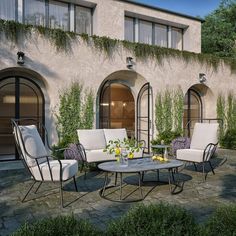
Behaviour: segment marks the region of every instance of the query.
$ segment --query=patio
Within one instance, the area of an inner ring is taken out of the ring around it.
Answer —
[[[88,178],[84,181],[83,173],[78,173],[77,182],[79,193],[74,192],[73,182],[69,182],[65,187],[66,191],[64,195],[65,202],[68,206],[64,209],[60,209],[58,189],[54,191],[45,191],[48,196],[44,197],[42,191],[54,186],[44,184],[37,195],[37,199],[21,203],[20,199],[27,190],[31,183],[26,170],[22,169],[16,169],[20,165],[0,163],[0,235],[7,235],[15,231],[20,225],[26,221],[34,221],[44,217],[73,214],[78,218],[87,219],[101,229],[105,228],[107,223],[125,213],[132,205],[138,203],[116,203],[105,200],[100,197],[98,191],[103,186],[104,174],[95,171],[88,174]],[[190,211],[194,216],[198,222],[203,222],[216,207],[222,204],[236,203],[236,188],[235,184],[236,180],[236,151],[222,149],[218,151],[218,156],[214,161],[216,176],[210,172],[205,183],[202,180],[201,174],[194,171],[192,167],[188,167],[180,173],[180,178],[185,180],[184,189],[182,193],[175,195],[170,195],[168,184],[156,186],[154,189],[152,184],[145,185],[143,188],[144,195],[148,194],[143,202],[144,204],[157,203],[161,201],[179,205]],[[137,184],[123,189],[124,195],[129,192],[137,188]],[[127,181],[137,182],[137,175],[131,175],[126,177]],[[145,179],[154,177],[156,173],[150,173],[145,175]],[[160,179],[165,179],[168,177],[163,172]],[[28,198],[29,199],[36,198],[32,192]],[[227,156],[227,161],[222,163],[223,158]],[[138,194],[138,192],[132,195]]]

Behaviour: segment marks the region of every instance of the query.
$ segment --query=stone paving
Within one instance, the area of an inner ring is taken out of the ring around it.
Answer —
[[[43,184],[38,194],[31,193],[27,202],[23,203],[20,200],[27,190],[32,182],[26,170],[21,168],[16,170],[14,163],[14,168],[7,170],[6,165],[1,170],[1,165],[5,165],[0,163],[0,235],[8,235],[15,231],[20,225],[26,221],[33,222],[43,217],[73,214],[78,218],[87,219],[100,228],[104,229],[108,222],[122,215],[132,206],[139,203],[119,203],[113,202],[103,199],[99,196],[99,191],[103,185],[104,175],[100,172],[90,172],[86,180],[83,177],[83,173],[78,173],[77,182],[79,193],[75,192],[73,182],[69,182],[65,187],[64,197],[67,207],[62,209],[59,203],[59,196],[57,186],[52,184]],[[143,191],[146,196],[142,203],[146,204],[164,202],[180,205],[190,211],[194,216],[198,222],[203,222],[216,207],[222,204],[236,203],[236,151],[228,150],[219,150],[217,158],[214,159],[214,163],[216,175],[209,172],[206,182],[203,182],[200,172],[195,172],[192,166],[187,166],[180,174],[180,179],[184,181],[184,190],[180,194],[170,195],[168,184],[161,184],[157,186],[152,182],[143,186]],[[137,177],[135,174],[126,176],[125,181],[132,184],[124,187],[124,195],[137,188]],[[145,174],[145,180],[151,180],[155,177],[155,173],[150,173]],[[167,175],[164,170],[161,174],[161,180],[167,180]],[[129,197],[134,198],[138,196],[138,191],[131,194]],[[112,194],[111,197],[116,197],[117,192]],[[224,158],[228,159],[224,163]]]

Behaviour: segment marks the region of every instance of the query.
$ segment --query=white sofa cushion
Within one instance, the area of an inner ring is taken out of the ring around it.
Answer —
[[[77,130],[77,134],[78,134],[79,141],[83,146],[86,150],[92,150],[101,149],[105,149],[106,147],[106,142],[103,129],[93,129],[89,130],[83,129],[85,130]]]
[[[40,136],[37,129],[35,125],[31,125],[27,126],[19,126],[19,129],[22,135],[22,143],[21,140],[20,134],[18,131],[18,138],[20,147],[24,158],[26,162],[29,167],[36,166],[37,164],[36,160],[34,159],[37,157],[43,156],[47,156],[48,154]],[[45,162],[46,160],[46,158],[41,158],[37,160],[39,164]],[[24,143],[27,153],[25,152],[23,147],[23,143]],[[31,157],[27,154],[29,154],[33,157]]]
[[[127,138],[127,133],[125,128],[121,129],[104,129],[104,133],[107,145],[109,141],[112,140],[116,140],[118,139],[122,141],[125,139],[123,138],[127,139],[128,137]]]
[[[76,174],[78,170],[78,162],[75,160],[61,160],[62,166],[62,180],[64,181],[69,179],[76,175]],[[49,162],[50,164],[50,168],[52,172],[53,181],[60,181],[60,165],[58,161],[57,160],[53,160]],[[45,181],[51,181],[50,171],[47,162],[43,163],[42,162],[39,166],[42,173],[43,179]],[[36,180],[41,181],[42,179],[38,166],[35,166],[30,169],[32,173]]]
[[[107,161],[116,160],[115,154],[110,154],[102,151],[105,149],[98,149],[96,150],[86,150],[86,154],[87,160],[88,163],[99,162]]]
[[[204,150],[192,149],[178,149],[176,155],[177,153],[176,158],[176,159],[186,161],[192,162],[196,162],[198,163],[203,162],[203,156]]]
[[[194,127],[194,129],[191,141],[190,149],[195,149],[204,150],[209,143],[214,143],[215,145],[218,141],[218,130],[219,124],[217,123],[210,123],[212,124],[206,123],[196,123]]]

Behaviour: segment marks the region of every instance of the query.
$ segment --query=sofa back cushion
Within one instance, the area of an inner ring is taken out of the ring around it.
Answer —
[[[123,141],[125,137],[127,140],[128,136],[127,138],[127,133],[125,128],[121,128],[123,129],[104,129],[104,133],[107,145],[110,140],[115,140],[119,139],[119,140]]]
[[[86,150],[92,150],[101,149],[105,149],[106,147],[106,142],[103,129],[94,129],[88,130],[85,129],[81,130],[77,130],[78,137],[79,141],[83,146]]]
[[[18,139],[19,143],[17,144],[19,145],[24,159],[29,167],[32,167],[37,165],[35,158],[43,156],[48,156],[48,154],[40,136],[37,129],[35,125],[30,125],[28,126],[19,126],[18,133],[17,131]],[[39,160],[38,158],[38,164],[45,162],[48,159],[44,158],[40,158]],[[16,132],[16,130],[13,131]]]
[[[217,123],[196,123],[194,127],[194,129],[193,133],[190,147],[191,149],[195,149],[204,150],[209,143],[214,143],[214,144],[218,143],[218,130],[219,124]]]

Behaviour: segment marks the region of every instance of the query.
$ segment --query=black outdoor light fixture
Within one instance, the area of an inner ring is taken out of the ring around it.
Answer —
[[[24,64],[24,55],[25,55],[22,51],[18,51],[17,53],[18,59],[17,60],[17,64],[22,65]]]
[[[202,83],[206,82],[207,78],[206,79],[206,74],[204,73],[199,73],[199,82]]]
[[[134,64],[133,62],[133,58],[131,57],[127,57],[126,59],[127,67],[128,69],[132,69]]]

